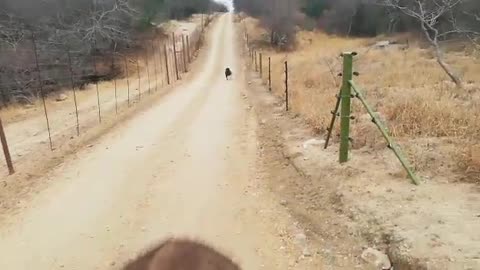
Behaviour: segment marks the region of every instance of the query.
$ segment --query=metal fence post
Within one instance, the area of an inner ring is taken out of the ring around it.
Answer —
[[[114,85],[114,90],[115,106],[115,110],[116,116],[118,113],[118,103],[117,86],[117,78],[115,74],[113,77]],[[115,67],[115,51],[113,51],[112,54],[112,69],[116,68]]]
[[[172,38],[173,48],[173,52],[175,67],[176,76],[176,80],[180,80],[180,78],[178,70],[177,56],[176,45],[175,35],[172,31]]]
[[[76,126],[77,136],[81,135],[80,134],[79,119],[78,105],[77,102],[77,98],[74,81],[74,75],[72,61],[71,54],[69,49],[67,49],[68,62],[69,66],[70,77],[73,94],[75,110],[76,118]]]
[[[157,44],[156,48],[157,46],[159,65],[159,75],[161,79],[161,84],[162,88],[164,86],[165,78],[162,76],[164,71],[163,70],[164,67],[162,63],[162,45],[160,41],[159,40]]]
[[[184,73],[188,72],[187,63],[187,53],[185,39],[185,37],[182,33],[182,53],[183,57]]]
[[[139,63],[138,56],[136,58],[136,63],[138,79],[138,90],[139,94],[138,95],[140,101],[141,98],[141,79]]]
[[[289,97],[288,80],[288,63],[289,62],[285,61],[285,97],[286,107],[286,111],[289,111]]]
[[[50,125],[49,120],[44,91],[43,86],[43,82],[42,80],[40,67],[35,36],[34,32],[32,30],[32,41],[35,57],[36,66],[37,72],[37,77],[39,85],[39,88],[42,99],[46,121],[47,129],[49,137],[49,140],[50,148],[53,152],[53,145],[51,135]]]
[[[349,134],[350,132],[351,94],[352,94],[350,82],[348,81],[352,80],[353,74],[353,57],[355,54],[351,52],[346,52],[342,54],[343,60],[343,71],[342,75],[343,79],[340,97],[341,99],[340,126],[341,128],[340,141],[339,162],[344,163],[348,161],[348,156],[350,140]]]
[[[148,58],[148,45],[145,49],[145,60],[147,76],[148,88],[148,93],[151,94],[151,89],[150,74]]]
[[[168,59],[167,46],[168,45],[164,44],[164,54],[165,62],[166,72],[167,84],[170,85],[170,81],[169,70]]]
[[[191,63],[191,55],[190,44],[190,40],[189,35],[186,36],[187,52],[187,57],[188,63]]]
[[[269,57],[268,60],[268,77],[269,87],[269,91],[273,90],[272,89],[271,78],[271,57]]]
[[[124,61],[126,77],[127,87],[127,106],[130,107],[130,85],[129,76],[128,67],[128,63],[126,55],[123,56]]]
[[[10,176],[11,175],[15,173],[14,169],[10,154],[6,137],[3,126],[1,118],[0,119],[0,139],[5,157],[5,158]]]
[[[154,69],[155,77],[155,91],[159,90],[158,89],[158,72],[157,68],[156,55],[157,53],[155,49],[154,42],[155,41],[151,40],[151,44],[153,56]]]
[[[99,89],[99,85],[98,80],[99,82],[98,75],[96,59],[95,55],[97,50],[96,47],[96,41],[94,41],[93,48],[94,52],[92,56],[94,73],[95,79],[96,90],[97,98],[98,115],[99,123],[103,122],[102,121],[101,114],[101,106]]]
[[[260,53],[259,56],[259,64],[260,68],[259,66],[260,74],[261,79],[263,75],[263,68],[262,57],[262,53]]]

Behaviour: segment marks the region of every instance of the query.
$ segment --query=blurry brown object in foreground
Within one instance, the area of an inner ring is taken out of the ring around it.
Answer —
[[[158,246],[148,251],[126,265],[122,270],[240,270],[240,267],[234,263],[231,259],[223,255],[214,249],[202,243],[195,241],[183,239],[169,239]]]

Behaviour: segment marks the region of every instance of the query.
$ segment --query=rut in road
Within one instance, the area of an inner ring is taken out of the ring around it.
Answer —
[[[121,265],[146,248],[172,235],[178,235],[201,239],[229,255],[245,269],[288,269],[289,256],[278,254],[278,248],[286,245],[276,231],[276,227],[290,222],[267,193],[256,189],[252,183],[256,178],[256,120],[240,94],[243,86],[241,62],[236,52],[235,31],[232,14],[225,14],[218,19],[209,35],[208,50],[203,52],[204,63],[192,80],[171,92],[154,106],[103,137],[92,147],[78,153],[38,181],[49,180],[52,184],[27,203],[24,212],[10,219],[0,230],[0,269],[16,270],[31,269],[42,270],[65,269],[120,269]],[[234,80],[225,80],[223,69],[228,66],[236,73]]]

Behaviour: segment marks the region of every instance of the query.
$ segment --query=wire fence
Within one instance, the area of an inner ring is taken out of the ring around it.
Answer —
[[[40,49],[35,33],[31,34],[26,46],[19,48],[0,48],[0,112],[8,113],[10,107],[15,108],[17,104],[23,104],[27,111],[32,111],[28,118],[17,121],[11,117],[9,122],[0,122],[0,137],[9,174],[15,173],[13,163],[26,156],[34,146],[47,144],[48,148],[53,151],[75,136],[79,136],[93,125],[94,118],[99,124],[106,119],[114,119],[122,110],[130,107],[144,98],[162,88],[181,80],[184,73],[188,72],[190,63],[194,60],[203,42],[204,29],[211,21],[210,17],[192,32],[187,34],[172,33],[165,37],[138,39],[132,46],[121,48],[115,46],[110,49],[97,49],[95,44],[84,44],[91,49],[84,51],[75,50],[53,44],[49,48],[43,41]]]
[[[349,154],[351,147],[351,120],[356,119],[352,114],[352,107],[353,99],[357,98],[362,106],[378,129],[387,143],[387,147],[392,150],[407,173],[413,184],[419,185],[422,181],[415,173],[400,147],[393,139],[387,127],[374,111],[363,93],[363,91],[354,81],[353,77],[360,74],[354,71],[354,64],[358,54],[355,52],[345,52],[340,55],[338,62],[332,59],[323,58],[319,61],[328,68],[326,72],[330,73],[334,87],[337,88],[338,93],[335,97],[336,101],[333,109],[331,112],[331,120],[329,126],[326,128],[327,134],[325,142],[325,150],[327,148],[334,129],[336,117],[340,118],[339,129],[340,133],[339,150],[339,163],[346,163],[349,159]],[[282,74],[278,77],[272,79],[272,62],[271,56],[267,56],[265,52],[250,43],[250,39],[247,32],[245,31],[244,39],[248,50],[250,61],[250,67],[257,73],[262,82],[268,85],[268,90],[272,92],[273,79],[282,82],[276,85],[284,89],[275,89],[277,93],[283,93],[283,99],[285,107],[285,111],[289,111],[292,105],[291,100],[292,96],[298,93],[290,90],[290,75],[291,71],[287,58],[283,62],[283,69],[281,73],[277,72],[276,75]],[[342,69],[341,72],[335,75],[335,69]],[[266,68],[264,62],[268,62]]]

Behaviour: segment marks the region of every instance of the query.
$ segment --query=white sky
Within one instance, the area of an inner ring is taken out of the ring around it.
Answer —
[[[233,11],[233,0],[214,0],[214,1],[225,5],[230,10],[228,11]]]

